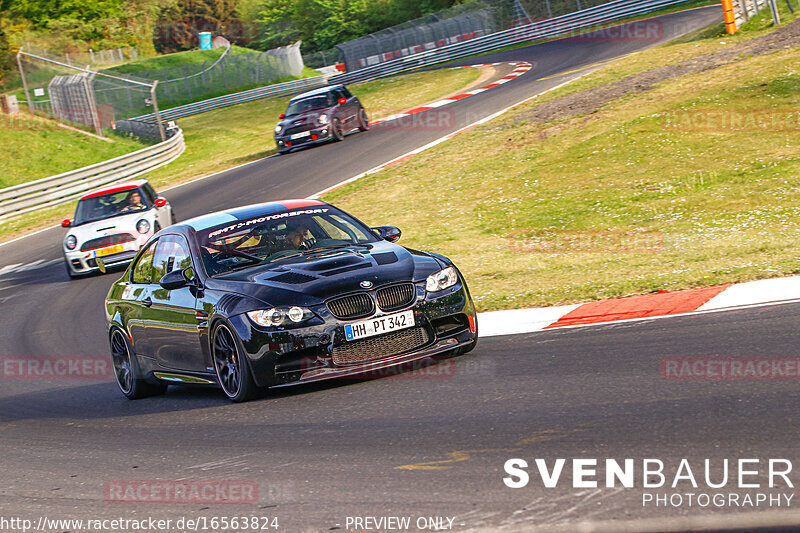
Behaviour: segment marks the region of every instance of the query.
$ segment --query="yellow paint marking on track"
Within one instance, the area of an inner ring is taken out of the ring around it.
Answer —
[[[515,442],[515,447],[511,448],[497,448],[466,450],[458,450],[446,453],[446,459],[398,466],[394,469],[413,470],[443,470],[451,468],[452,464],[467,461],[473,458],[474,454],[497,453],[501,452],[505,453],[522,451],[522,447],[526,445],[539,443],[562,438],[575,433],[586,431],[586,424],[581,426],[574,429],[549,429],[536,431],[530,434],[529,436]]]
[[[451,468],[451,466],[442,466],[470,460],[474,454],[490,453],[495,452],[504,452],[519,451],[519,448],[498,448],[494,449],[458,450],[447,453],[448,459],[398,466],[394,469],[417,470],[441,470]]]

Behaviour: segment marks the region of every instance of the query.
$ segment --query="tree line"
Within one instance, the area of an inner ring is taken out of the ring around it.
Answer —
[[[142,56],[198,48],[197,32],[209,30],[221,34],[236,44],[259,50],[266,50],[302,39],[305,53],[329,49],[338,44],[451,6],[461,0],[0,0],[0,79],[13,68],[13,48],[28,42],[56,53],[64,53],[134,46]]]

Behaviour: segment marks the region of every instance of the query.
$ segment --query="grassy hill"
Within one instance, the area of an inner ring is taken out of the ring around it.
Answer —
[[[196,63],[201,63],[205,61],[213,62],[220,58],[225,49],[223,47],[211,50],[193,50],[144,58],[118,65],[108,69],[104,69],[105,72],[123,74],[133,74],[150,70],[181,66]],[[231,53],[235,55],[257,52],[258,51],[234,45],[231,48]]]

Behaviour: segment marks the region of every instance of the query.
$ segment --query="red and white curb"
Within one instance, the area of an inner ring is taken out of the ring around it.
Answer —
[[[508,82],[529,71],[534,66],[528,62],[509,62],[507,63],[488,63],[457,67],[453,68],[469,68],[495,66],[508,64],[516,67],[512,72],[495,82],[477,89],[453,96],[431,103],[377,119],[369,124],[374,125],[406,117],[418,113],[441,107],[474,95],[481,93]]]
[[[664,291],[658,293],[587,303],[545,308],[539,308],[486,312],[478,314],[480,337],[528,333],[550,329],[584,326],[612,322],[650,319],[739,308],[792,302],[800,300],[800,276],[787,277],[672,292]]]

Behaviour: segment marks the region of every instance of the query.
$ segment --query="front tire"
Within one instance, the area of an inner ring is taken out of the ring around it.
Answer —
[[[358,117],[358,129],[362,132],[366,132],[369,128],[369,124],[367,116],[365,111],[363,108],[359,110]]]
[[[249,366],[243,354],[244,350],[240,347],[241,343],[233,330],[225,322],[220,322],[214,328],[212,338],[212,355],[218,380],[221,387],[226,396],[233,402],[243,402],[252,399],[259,390],[253,380]]]
[[[128,399],[133,400],[163,394],[169,387],[165,384],[151,384],[140,377],[140,370],[130,342],[121,329],[115,328],[111,331],[110,340],[113,367],[116,381],[121,391]]]
[[[340,119],[337,118],[332,121],[331,130],[331,136],[333,141],[336,142],[340,141],[344,139],[344,133],[342,124]]]

